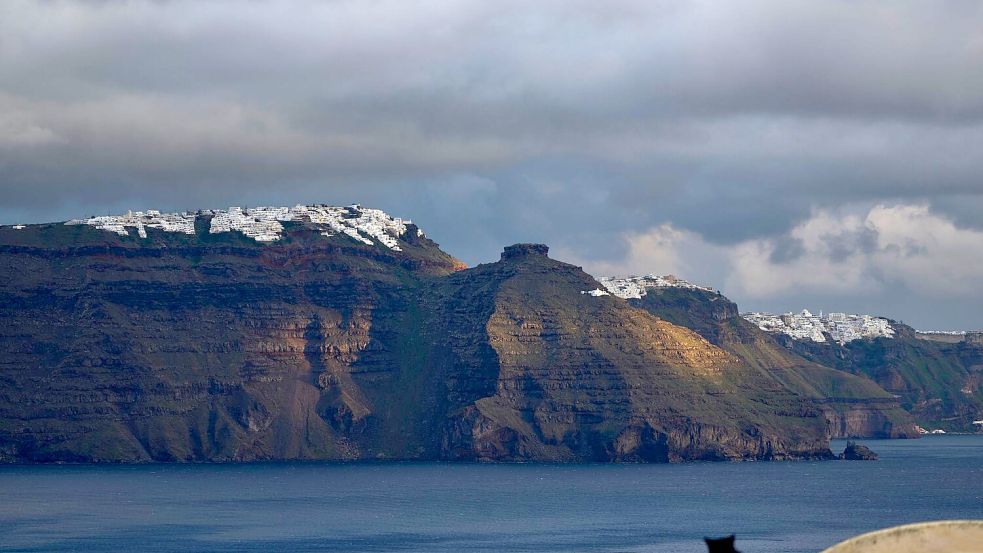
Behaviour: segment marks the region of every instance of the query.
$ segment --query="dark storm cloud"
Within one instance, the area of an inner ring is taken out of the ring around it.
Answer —
[[[670,225],[716,248],[773,239],[772,262],[793,261],[800,253],[790,232],[820,210],[867,210],[878,204],[930,205],[934,213],[969,229],[983,226],[983,68],[983,7],[978,2],[756,1],[742,3],[653,1],[580,2],[126,1],[7,0],[0,10],[0,223],[51,220],[136,208],[175,209],[261,203],[360,202],[413,218],[447,249],[471,263],[494,259],[503,243],[537,239],[579,255],[583,264],[625,269],[634,246],[626,237]],[[837,260],[849,255],[855,245],[839,243],[826,252]],[[841,291],[842,302],[859,301],[860,292]]]

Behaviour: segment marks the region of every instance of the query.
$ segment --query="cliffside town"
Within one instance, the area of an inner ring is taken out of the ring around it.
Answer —
[[[309,223],[317,227],[324,236],[343,234],[359,242],[372,245],[374,239],[390,249],[400,251],[397,238],[407,232],[407,226],[411,221],[392,217],[380,210],[363,208],[357,204],[344,207],[320,205],[285,207],[257,207],[253,208],[231,207],[226,210],[203,210],[178,213],[164,213],[155,210],[129,212],[125,215],[109,216],[96,216],[85,219],[67,221],[66,225],[87,225],[124,236],[129,236],[129,229],[135,229],[140,238],[147,238],[146,228],[156,228],[164,231],[195,235],[195,221],[200,217],[210,217],[209,234],[238,232],[259,242],[274,242],[281,239],[284,229],[283,223],[296,221]]]
[[[670,288],[677,288],[715,292],[713,288],[693,284],[670,274],[662,276],[651,274],[643,276],[615,277],[600,277],[596,280],[604,286],[605,290],[597,289],[583,293],[597,296],[611,294],[624,299],[639,299],[647,294],[649,289]]]
[[[876,316],[839,313],[832,313],[815,315],[805,309],[797,313],[776,314],[761,312],[741,313],[742,317],[766,332],[785,334],[799,340],[811,340],[815,342],[825,342],[829,340],[842,344],[858,339],[880,337],[893,338],[895,333],[888,320]],[[609,294],[626,299],[640,299],[653,289],[664,289],[675,288],[717,293],[712,287],[697,285],[672,275],[659,276],[652,274],[646,276],[614,277],[601,277],[597,279],[604,287],[581,292],[596,297]]]
[[[809,340],[822,343],[828,339],[841,344],[860,339],[881,337],[890,338],[895,337],[895,331],[887,319],[873,316],[841,313],[813,314],[804,308],[801,312],[778,315],[770,313],[756,312],[742,313],[742,317],[767,332],[785,334],[797,340]]]

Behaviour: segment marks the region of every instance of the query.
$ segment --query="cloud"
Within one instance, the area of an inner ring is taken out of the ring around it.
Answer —
[[[983,231],[957,227],[951,220],[931,213],[927,206],[900,205],[891,207],[880,206],[869,213],[866,224],[876,235],[876,248],[871,255],[872,272],[876,271],[885,282],[901,281],[910,289],[922,293],[944,296],[977,296],[983,277]]]
[[[957,2],[928,6],[915,1],[893,3],[891,10],[874,3],[752,2],[742,6],[710,2],[614,2],[600,10],[588,3],[448,2],[255,2],[38,2],[12,0],[0,8],[0,91],[44,128],[68,142],[25,159],[0,150],[14,165],[5,181],[14,185],[51,165],[54,158],[70,159],[89,172],[118,176],[120,169],[99,154],[105,148],[139,149],[129,180],[151,183],[160,164],[174,168],[166,178],[192,181],[204,170],[229,183],[269,166],[273,175],[341,180],[353,174],[364,177],[494,171],[537,159],[570,157],[633,167],[651,175],[674,158],[690,165],[684,182],[649,179],[649,187],[670,191],[707,173],[734,175],[737,180],[772,180],[766,169],[777,164],[872,164],[880,172],[912,151],[936,151],[979,170],[966,148],[949,148],[950,143],[980,144],[983,109],[983,78],[976,69],[983,49],[983,7]],[[788,185],[817,186],[799,174]],[[877,159],[893,151],[894,159]]]
[[[820,291],[850,292],[857,293],[866,291],[877,282],[870,278],[864,245],[869,230],[862,217],[851,215],[837,216],[828,212],[818,212],[783,237],[749,241],[739,244],[731,252],[728,259],[734,269],[728,280],[728,286],[749,297],[771,297],[793,290],[802,293]],[[778,253],[789,243],[793,244],[798,254],[786,257]]]
[[[950,219],[931,212],[927,205],[877,205],[864,214],[837,214],[821,210],[781,239],[751,240],[733,249],[730,259],[733,269],[729,282],[738,293],[752,297],[771,297],[792,291],[804,294],[816,292],[838,292],[858,294],[895,287],[931,297],[977,296],[976,284],[983,279],[983,231],[957,227]],[[775,256],[784,239],[793,241],[799,248],[798,255],[785,259]]]
[[[581,252],[565,248],[554,252],[554,256],[583,264],[586,270],[596,276],[617,276],[655,274],[672,274],[704,284],[719,286],[727,272],[727,248],[709,243],[697,233],[679,229],[668,222],[646,231],[625,233],[619,238],[624,244],[623,248],[612,245],[613,249],[626,251],[621,259],[601,261],[585,259]]]
[[[894,204],[863,208],[855,206],[833,211],[820,210],[782,236],[748,240],[726,247],[711,243],[695,232],[680,230],[667,223],[644,232],[623,234],[626,252],[619,260],[596,262],[577,258],[575,252],[560,252],[573,256],[595,275],[671,274],[720,288],[743,306],[778,311],[793,310],[811,302],[855,310],[870,307],[878,314],[917,321],[935,321],[935,325],[972,324],[981,301],[977,285],[983,280],[983,231],[957,226],[951,218],[935,213],[925,204]],[[906,296],[906,300],[893,303],[889,298]]]

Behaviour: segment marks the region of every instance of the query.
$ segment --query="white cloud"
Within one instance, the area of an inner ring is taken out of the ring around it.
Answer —
[[[576,251],[565,249],[557,250],[556,255],[561,259],[572,259],[581,262],[589,273],[598,276],[617,276],[640,275],[653,273],[661,275],[672,274],[701,284],[716,285],[723,274],[720,269],[724,266],[718,262],[726,257],[727,248],[709,243],[697,233],[679,229],[668,223],[640,233],[631,232],[621,235],[627,250],[623,258],[617,261],[584,261]]]
[[[868,259],[872,272],[886,282],[900,280],[910,289],[928,294],[948,296],[979,295],[979,283],[983,281],[983,232],[973,229],[959,228],[951,220],[932,213],[926,205],[900,205],[891,207],[879,206],[871,210],[864,224],[877,235],[877,249]]]
[[[735,248],[729,260],[733,269],[727,284],[742,294],[756,298],[775,296],[790,292],[806,293],[859,293],[879,291],[889,287],[902,287],[923,295],[948,297],[976,295],[975,287],[983,278],[983,231],[958,227],[949,219],[932,212],[927,205],[877,205],[861,215],[820,211],[791,231],[788,237],[802,248],[792,259],[775,261],[775,253],[780,244],[778,239],[748,241]]]
[[[758,298],[780,295],[789,292],[858,292],[875,285],[869,278],[866,260],[857,243],[866,229],[863,218],[853,215],[836,215],[822,211],[794,228],[785,237],[742,242],[734,247],[723,261],[731,266],[726,287],[748,297]],[[799,248],[784,260],[775,260],[783,243]]]
[[[950,219],[932,212],[927,205],[900,204],[876,206],[862,210],[817,211],[783,236],[743,241],[730,248],[712,244],[698,234],[663,224],[646,232],[623,234],[627,253],[619,260],[584,264],[596,275],[617,275],[655,273],[674,273],[681,277],[719,287],[736,297],[760,299],[821,294],[847,296],[882,292],[892,287],[930,297],[976,297],[978,283],[983,281],[983,231],[958,227]]]

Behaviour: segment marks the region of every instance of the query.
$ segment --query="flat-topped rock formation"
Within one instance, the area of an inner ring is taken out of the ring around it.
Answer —
[[[537,256],[548,257],[549,247],[543,244],[525,243],[527,244],[516,244],[505,247],[501,255],[501,259],[504,260],[532,255]]]

